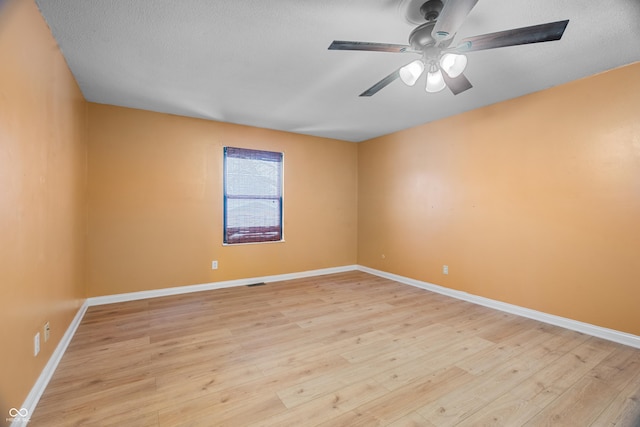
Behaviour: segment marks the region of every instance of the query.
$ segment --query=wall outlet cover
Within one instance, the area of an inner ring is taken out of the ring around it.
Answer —
[[[34,356],[36,356],[39,354],[40,350],[40,334],[39,332],[35,334],[34,341]]]

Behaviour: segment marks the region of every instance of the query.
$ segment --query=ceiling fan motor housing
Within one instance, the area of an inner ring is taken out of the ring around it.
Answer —
[[[432,36],[432,31],[435,25],[435,21],[433,22],[428,22],[417,27],[410,33],[409,39],[409,43],[411,47],[415,50],[419,51],[423,51],[425,47],[435,45],[435,40]]]

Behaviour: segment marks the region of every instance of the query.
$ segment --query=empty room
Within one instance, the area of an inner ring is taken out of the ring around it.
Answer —
[[[493,0],[219,1],[199,0],[0,0],[0,426],[640,426],[640,2],[633,0],[503,1]]]

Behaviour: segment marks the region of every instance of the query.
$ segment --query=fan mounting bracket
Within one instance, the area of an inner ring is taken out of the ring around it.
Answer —
[[[443,4],[441,0],[428,0],[421,6],[419,11],[424,17],[427,22],[435,22],[443,8]]]
[[[443,7],[443,2],[440,0],[403,0],[399,7],[400,11],[406,20],[411,24],[418,25],[423,24],[426,22],[434,22],[439,15]]]

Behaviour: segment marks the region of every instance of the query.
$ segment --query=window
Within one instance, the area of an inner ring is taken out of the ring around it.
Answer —
[[[230,147],[224,147],[224,244],[230,244],[279,241],[283,240],[283,220],[282,173],[283,153],[245,149]]]

